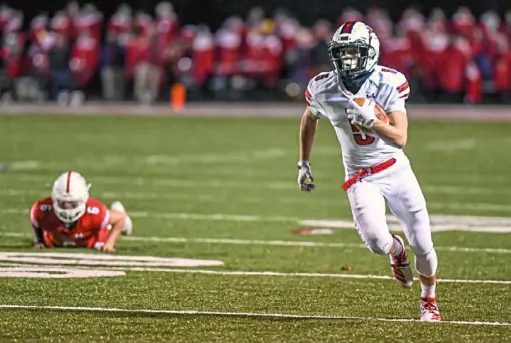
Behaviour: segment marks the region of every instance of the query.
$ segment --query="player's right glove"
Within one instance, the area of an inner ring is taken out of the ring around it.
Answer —
[[[375,102],[371,99],[366,99],[362,106],[355,102],[353,98],[348,101],[352,107],[346,111],[348,115],[348,118],[352,124],[364,127],[364,128],[371,129],[372,125],[377,119],[375,109]]]
[[[315,188],[314,181],[311,170],[311,167],[308,161],[300,161],[298,164],[298,171],[299,169],[298,178],[298,183],[300,190],[304,191],[305,192],[310,192],[314,190]]]

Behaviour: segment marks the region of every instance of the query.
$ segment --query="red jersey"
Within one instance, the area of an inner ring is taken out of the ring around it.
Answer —
[[[41,230],[43,235],[44,244],[49,247],[73,246],[91,248],[95,247],[95,243],[103,243],[105,242],[109,232],[108,226],[110,221],[110,212],[107,206],[97,199],[91,197],[87,200],[86,207],[86,211],[70,229],[66,228],[53,211],[53,201],[51,197],[47,197],[36,202],[31,208],[30,213],[30,217],[33,227]]]

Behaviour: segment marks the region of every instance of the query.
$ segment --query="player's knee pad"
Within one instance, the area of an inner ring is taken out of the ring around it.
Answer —
[[[365,242],[371,252],[378,254],[385,255],[389,254],[393,244],[393,237],[389,233],[379,236],[374,236],[366,237]]]
[[[426,209],[425,208],[418,211],[414,212],[413,217],[413,222],[408,225],[408,231],[409,243],[411,248],[413,252],[416,256],[423,256],[429,253],[433,248],[433,243],[431,235],[431,230],[429,221],[429,217]]]
[[[437,270],[438,262],[436,252],[433,247],[427,254],[419,255],[415,254],[415,267],[417,272],[421,275],[427,277],[431,277],[435,275]]]
[[[433,251],[433,242],[430,236],[428,235],[430,237],[423,237],[423,239],[420,239],[420,237],[415,237],[409,241],[410,246],[415,256],[424,256],[428,254],[432,249]]]

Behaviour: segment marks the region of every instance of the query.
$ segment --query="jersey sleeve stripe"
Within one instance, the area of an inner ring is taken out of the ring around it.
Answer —
[[[310,105],[311,105],[312,95],[310,93],[308,87],[305,92],[305,99],[307,104]]]
[[[109,225],[110,219],[110,211],[107,210],[105,214],[105,216],[100,226],[100,229],[103,229]]]
[[[36,204],[32,206],[30,212],[30,219],[33,227],[38,228],[39,226],[39,224],[36,218],[36,211],[37,207]]]
[[[398,87],[397,88],[398,93],[402,93],[404,91],[409,88],[409,84],[408,81],[405,81],[403,84]]]
[[[310,94],[308,87],[305,92],[305,95],[306,99],[310,101],[312,98],[311,92]]]

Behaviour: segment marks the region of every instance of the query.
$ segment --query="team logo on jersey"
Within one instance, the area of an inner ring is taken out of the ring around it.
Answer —
[[[369,99],[373,99],[375,100],[377,96],[374,92],[372,93],[370,93],[366,94],[366,98]]]

